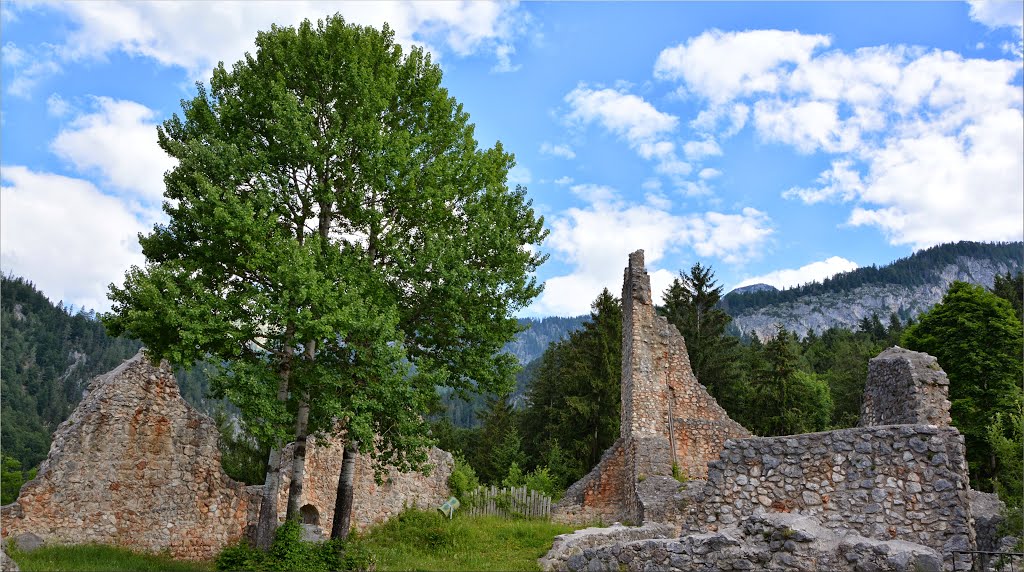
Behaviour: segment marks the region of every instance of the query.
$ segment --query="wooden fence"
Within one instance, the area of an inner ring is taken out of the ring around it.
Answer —
[[[549,519],[552,502],[551,498],[534,490],[528,490],[525,486],[517,488],[499,488],[492,486],[478,488],[474,493],[469,493],[465,509],[469,515],[485,515],[498,516],[506,518],[530,518]]]

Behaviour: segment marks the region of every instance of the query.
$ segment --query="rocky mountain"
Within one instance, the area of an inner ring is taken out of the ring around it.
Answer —
[[[819,333],[831,327],[857,328],[861,319],[877,314],[885,323],[893,312],[904,322],[929,309],[941,299],[951,282],[962,281],[992,288],[996,274],[1017,273],[1024,267],[1024,243],[992,243],[960,242],[931,247],[882,267],[870,266],[839,274],[820,283],[813,283],[786,290],[762,289],[751,291],[749,287],[732,291],[723,298],[722,306],[734,319],[733,323],[741,335],[756,334],[763,339],[772,336],[780,324],[789,330],[805,335],[812,330]]]

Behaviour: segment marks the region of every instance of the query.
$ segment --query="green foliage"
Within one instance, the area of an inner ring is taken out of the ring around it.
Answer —
[[[997,459],[988,438],[988,427],[998,414],[1008,421],[1017,411],[1024,365],[1020,349],[1024,344],[1024,328],[1007,301],[981,287],[960,282],[953,282],[940,304],[920,316],[919,321],[904,332],[901,345],[934,356],[948,376],[952,421],[965,438],[972,485],[981,490],[991,490],[999,469]]]
[[[1006,506],[1006,517],[1003,534],[1021,537],[1024,532],[1024,446],[1024,396],[1018,395],[1016,399],[1016,410],[1008,414],[996,413],[993,421],[987,428],[986,437],[996,459],[998,470],[993,481],[995,490]]]
[[[752,385],[755,392],[756,414],[748,414],[746,421],[753,432],[760,435],[786,435],[818,431],[827,428],[831,419],[833,404],[828,384],[812,373],[797,370],[800,360],[800,346],[795,336],[780,326],[775,337],[764,344],[762,349],[752,346],[749,351],[759,353],[754,359],[755,367],[752,371]]]
[[[512,462],[509,466],[508,472],[501,482],[501,486],[509,488],[515,488],[523,486],[527,477],[522,471],[517,462]]]
[[[559,487],[568,486],[596,465],[604,451],[619,435],[621,358],[621,302],[605,289],[593,303],[590,321],[566,339],[549,346],[527,391],[527,408],[523,411],[522,428],[529,466],[547,465]]]
[[[397,517],[373,528],[361,540],[361,545],[376,556],[378,571],[421,570],[458,571],[492,571],[537,570],[536,560],[550,550],[554,536],[572,531],[572,527],[541,520],[517,520],[494,517],[470,517],[458,512],[452,521],[435,511],[407,510]]]
[[[1024,272],[1018,271],[1015,277],[1009,271],[1003,275],[996,275],[994,281],[992,292],[1001,298],[1009,302],[1011,306],[1020,320],[1024,321]]]
[[[528,490],[533,490],[548,496],[557,502],[561,497],[564,492],[565,487],[563,487],[557,482],[550,469],[546,466],[537,467],[537,468],[525,475],[523,483]]]
[[[22,552],[15,549],[7,552],[15,560],[23,572],[206,572],[213,569],[210,562],[178,561],[165,556],[140,553],[121,547],[94,544],[69,546],[53,545],[44,546],[30,552]]]
[[[519,329],[512,315],[541,291],[532,273],[545,258],[526,246],[540,243],[546,234],[522,187],[510,192],[505,182],[515,159],[498,144],[480,150],[468,115],[443,87],[441,69],[418,47],[405,54],[390,30],[355,26],[336,16],[294,27],[274,27],[257,35],[255,53],[230,67],[218,65],[207,88],[197,83],[198,94],[158,129],[159,146],[178,162],[165,177],[168,221],[139,239],[148,264],[129,270],[124,287],[111,286],[112,313],[103,318],[110,331],[140,337],[155,356],[183,364],[210,357],[231,366],[214,380],[213,391],[235,403],[260,442],[278,443],[305,432],[294,423],[299,409],[309,406],[309,434],[332,430],[336,420],[377,464],[407,470],[422,467],[429,438],[425,415],[438,385],[464,392],[507,392],[516,364],[513,356],[497,353]]]
[[[18,493],[25,479],[20,462],[14,458],[3,455],[0,465],[0,505],[4,505],[9,504],[17,500]]]
[[[470,498],[469,493],[473,492],[481,485],[474,469],[465,459],[462,455],[456,454],[453,470],[448,480],[448,485],[452,495],[459,499],[461,503],[466,504]]]
[[[490,397],[488,401],[488,408],[482,415],[482,424],[471,452],[474,467],[482,483],[499,484],[513,463],[522,466],[526,461],[522,448],[522,441],[518,428],[517,413],[513,410],[506,397]]]
[[[736,384],[739,377],[735,369],[738,355],[738,342],[736,338],[726,335],[726,330],[733,319],[719,307],[722,289],[716,282],[711,268],[702,266],[698,261],[691,268],[689,274],[680,273],[665,292],[663,314],[677,328],[684,338],[692,370],[696,377],[727,410],[735,406],[737,397]]]
[[[267,462],[270,446],[266,443],[259,443],[246,426],[244,421],[230,414],[223,408],[216,412],[214,418],[220,434],[219,446],[221,453],[221,465],[224,470],[231,478],[249,485],[264,484],[267,470]]]
[[[264,552],[250,546],[243,541],[227,547],[215,559],[216,570],[231,571],[283,572],[299,570],[312,572],[358,571],[373,570],[375,565],[373,555],[355,538],[346,542],[338,540],[319,542],[305,542],[301,541],[302,527],[296,520],[286,522],[276,529],[274,540],[268,552]]]
[[[677,462],[673,462],[672,469],[672,475],[674,479],[682,483],[687,483],[690,479],[689,475],[684,471],[682,470]]]

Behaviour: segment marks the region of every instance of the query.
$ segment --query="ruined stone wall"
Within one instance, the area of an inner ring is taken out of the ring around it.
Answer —
[[[454,460],[451,454],[433,446],[428,453],[428,464],[432,467],[428,476],[415,472],[405,474],[393,469],[387,474],[380,485],[376,483],[371,459],[365,455],[358,455],[355,468],[352,525],[359,531],[386,520],[407,508],[415,507],[434,509],[450,498],[448,480],[453,470]],[[328,440],[311,439],[306,454],[306,469],[300,506],[311,506],[325,535],[330,535],[337,495],[337,488],[343,453],[343,439],[335,438]],[[278,502],[279,519],[283,522],[286,514],[288,490],[291,479],[291,445],[283,453],[285,464],[282,473],[282,487]]]
[[[727,439],[748,437],[750,433],[730,418],[696,379],[691,368],[684,340],[675,327],[655,312],[649,276],[644,266],[644,252],[639,250],[629,255],[629,264],[624,273],[622,300],[623,304],[620,438],[590,473],[570,488],[561,502],[554,507],[553,514],[556,520],[575,523],[625,521],[636,523],[671,518],[672,508],[663,502],[675,493],[678,484],[672,477],[673,465],[678,465],[684,475],[700,478],[707,474],[707,461],[715,459]]]
[[[210,419],[183,401],[169,365],[152,366],[140,353],[116,369],[91,381],[88,394],[71,415],[55,432],[49,455],[41,466],[37,477],[23,487],[17,501],[2,508],[2,534],[4,538],[28,532],[57,544],[88,543],[114,544],[151,552],[165,551],[180,559],[210,559],[224,546],[244,536],[248,522],[255,521],[260,499],[252,490],[231,479],[221,470],[217,428]]]
[[[576,523],[607,524],[629,520],[626,499],[629,492],[626,463],[625,439],[620,438],[605,452],[600,461],[588,474],[568,488],[563,497],[552,512],[552,521],[565,523]]]
[[[868,377],[865,387],[860,422],[861,426],[904,424],[930,424],[949,427],[950,421],[948,394],[949,381],[934,357],[927,354],[904,349],[897,346],[884,351],[870,361]]]
[[[948,555],[952,550],[974,550],[975,538],[968,506],[969,487],[963,439],[956,429],[922,424],[848,429],[795,436],[744,439],[728,442],[718,461],[711,464],[707,482],[695,487],[685,527],[688,531],[715,530],[756,512],[790,512],[817,518],[825,528],[855,532],[866,537],[885,540],[896,539],[917,543]]]

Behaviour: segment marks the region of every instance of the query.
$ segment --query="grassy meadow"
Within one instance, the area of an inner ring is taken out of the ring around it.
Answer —
[[[536,560],[549,550],[556,535],[572,531],[573,527],[544,521],[458,515],[451,521],[438,512],[409,510],[355,538],[354,542],[371,555],[379,572],[404,571],[498,571],[539,570]],[[122,548],[98,545],[48,546],[29,553],[12,550],[8,551],[24,572],[116,572],[127,571],[154,572],[208,572],[215,569],[213,562],[185,562],[158,555],[141,554]]]

